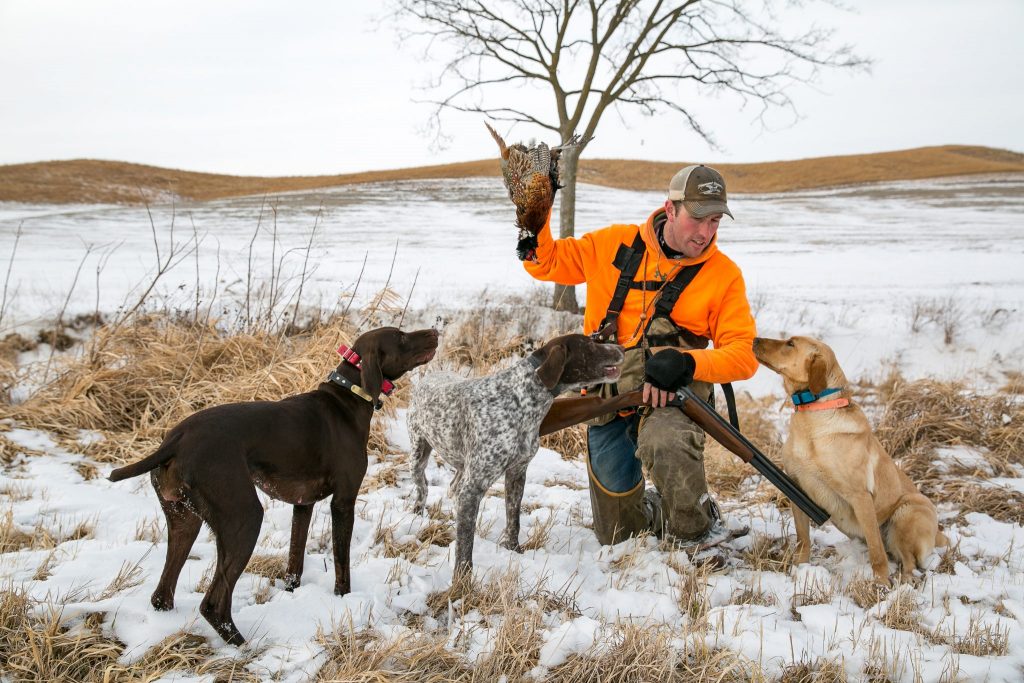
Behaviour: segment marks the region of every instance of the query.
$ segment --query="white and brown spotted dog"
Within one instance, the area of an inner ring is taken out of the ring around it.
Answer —
[[[450,491],[456,495],[456,576],[467,576],[471,568],[475,525],[481,500],[489,487],[501,474],[505,473],[506,528],[501,541],[503,547],[519,551],[519,518],[527,467],[539,449],[539,427],[558,394],[585,386],[617,380],[624,354],[620,345],[600,344],[581,334],[571,334],[554,338],[529,356],[506,369],[487,376],[468,379],[449,372],[433,373],[423,378],[413,391],[407,421],[414,451],[414,479],[417,489],[415,511],[423,512],[427,490],[425,471],[432,449],[457,470]]]
[[[931,554],[935,546],[944,546],[948,542],[939,529],[935,507],[894,462],[875,437],[863,412],[853,401],[848,382],[831,348],[822,342],[808,337],[793,337],[787,340],[756,338],[752,347],[759,362],[782,376],[785,388],[795,405],[782,455],[784,469],[818,505],[830,513],[833,524],[848,536],[863,539],[867,545],[874,578],[877,584],[890,585],[886,551],[901,564],[901,577],[906,578]],[[796,563],[808,562],[810,554],[809,520],[798,508],[792,508],[797,535]]]

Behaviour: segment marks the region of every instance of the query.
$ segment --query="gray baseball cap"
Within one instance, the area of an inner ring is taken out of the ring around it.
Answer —
[[[668,199],[674,201],[682,200],[684,208],[691,217],[702,218],[712,214],[722,213],[733,217],[727,205],[727,197],[724,177],[715,169],[702,165],[690,165],[679,171],[672,179],[669,186]]]

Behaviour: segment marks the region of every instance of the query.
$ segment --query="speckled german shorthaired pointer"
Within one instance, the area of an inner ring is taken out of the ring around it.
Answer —
[[[274,498],[294,505],[285,585],[289,591],[300,585],[306,541],[314,503],[331,495],[336,595],[350,592],[349,552],[357,493],[367,468],[366,448],[375,401],[390,382],[434,357],[439,335],[434,329],[406,333],[391,327],[364,332],[349,348],[338,349],[345,359],[316,390],[277,401],[259,401],[216,406],[195,413],[170,430],[158,450],[141,461],[112,471],[108,479],[117,481],[148,472],[167,521],[168,545],[164,570],[150,601],[157,610],[173,610],[175,584],[203,522],[207,523],[216,536],[217,562],[212,582],[200,606],[200,612],[228,644],[241,645],[244,641],[230,614],[233,588],[248,562],[258,539],[264,512],[253,484]]]
[[[527,467],[539,448],[539,427],[557,394],[589,385],[617,380],[624,356],[622,348],[616,345],[596,343],[584,335],[572,334],[555,338],[526,358],[506,369],[485,377],[467,379],[451,373],[435,373],[423,378],[413,391],[408,417],[408,426],[414,450],[414,478],[417,488],[415,511],[423,512],[427,492],[425,471],[432,448],[457,471],[450,490],[457,496],[456,529],[456,575],[468,575],[471,570],[475,525],[481,499],[492,483],[504,472],[507,524],[500,545],[519,552],[519,517]]]

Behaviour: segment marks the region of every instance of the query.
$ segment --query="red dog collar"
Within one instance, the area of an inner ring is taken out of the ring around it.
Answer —
[[[340,345],[336,352],[342,357],[343,361],[347,362],[354,367],[361,370],[361,357],[356,352],[345,345]],[[385,378],[382,382],[381,392],[386,396],[390,396],[394,389],[394,384],[389,380]]]

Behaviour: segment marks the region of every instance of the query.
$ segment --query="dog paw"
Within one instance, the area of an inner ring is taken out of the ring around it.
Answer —
[[[513,541],[512,539],[506,538],[503,537],[499,543],[500,547],[504,548],[517,553],[522,554],[523,550],[517,540]]]
[[[154,593],[151,598],[151,603],[154,609],[158,611],[168,611],[173,610],[174,606],[173,596],[168,597]]]

